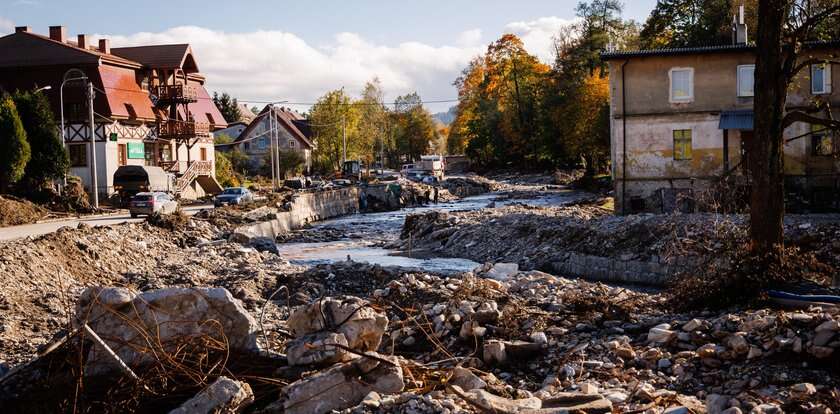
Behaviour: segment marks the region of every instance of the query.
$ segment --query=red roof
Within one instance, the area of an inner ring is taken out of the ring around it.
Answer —
[[[162,69],[175,69],[180,68],[189,73],[194,73],[199,71],[192,52],[191,47],[187,44],[175,44],[173,45],[161,45],[115,48],[110,49],[112,54],[118,56],[138,62],[146,66]]]
[[[110,110],[111,116],[148,121],[152,121],[156,119],[149,93],[140,88],[135,79],[135,74],[133,70],[103,65],[98,70],[102,81],[102,85],[107,93],[105,94]]]

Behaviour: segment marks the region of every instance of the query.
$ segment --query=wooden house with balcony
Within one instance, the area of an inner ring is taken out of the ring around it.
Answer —
[[[47,92],[58,123],[64,118],[63,135],[71,160],[71,174],[80,177],[87,188],[91,184],[91,155],[96,154],[98,190],[102,198],[114,194],[113,174],[121,165],[139,165],[161,168],[175,177],[173,191],[189,199],[215,193],[221,190],[214,173],[215,155],[212,132],[228,126],[204,86],[205,78],[201,73],[191,47],[186,44],[111,48],[108,39],[99,39],[95,46],[87,35],[81,34],[74,40],[67,39],[65,27],[52,26],[48,37],[34,33],[27,27],[17,27],[15,33],[0,38],[0,89],[10,91],[52,86]],[[72,80],[83,76],[93,84],[95,95],[93,103],[95,144],[91,149],[87,98],[84,89],[85,80]]]

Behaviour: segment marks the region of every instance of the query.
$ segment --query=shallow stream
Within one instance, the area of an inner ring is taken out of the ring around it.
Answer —
[[[303,265],[318,265],[351,259],[355,261],[390,266],[417,268],[440,273],[455,273],[471,270],[480,264],[467,259],[428,257],[421,258],[409,257],[403,252],[382,247],[398,238],[406,216],[431,211],[464,211],[475,210],[494,205],[500,207],[509,204],[518,203],[536,206],[561,205],[578,199],[584,195],[578,192],[562,190],[542,193],[534,197],[520,198],[511,198],[503,193],[492,193],[466,198],[452,202],[409,208],[390,212],[358,214],[325,221],[314,224],[307,232],[328,231],[341,234],[343,238],[335,241],[308,243],[282,243],[277,245],[280,255],[293,263]]]

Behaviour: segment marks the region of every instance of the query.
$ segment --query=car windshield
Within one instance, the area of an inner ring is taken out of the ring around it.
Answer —
[[[148,194],[146,195],[137,195],[132,199],[135,201],[149,201],[151,200],[153,196]]]
[[[230,194],[237,195],[242,193],[242,189],[238,188],[231,188],[224,190],[223,194]]]

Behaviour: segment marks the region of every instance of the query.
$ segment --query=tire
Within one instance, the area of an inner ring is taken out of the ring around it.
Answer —
[[[131,218],[137,218],[138,216],[138,214],[136,213],[130,213]]]

